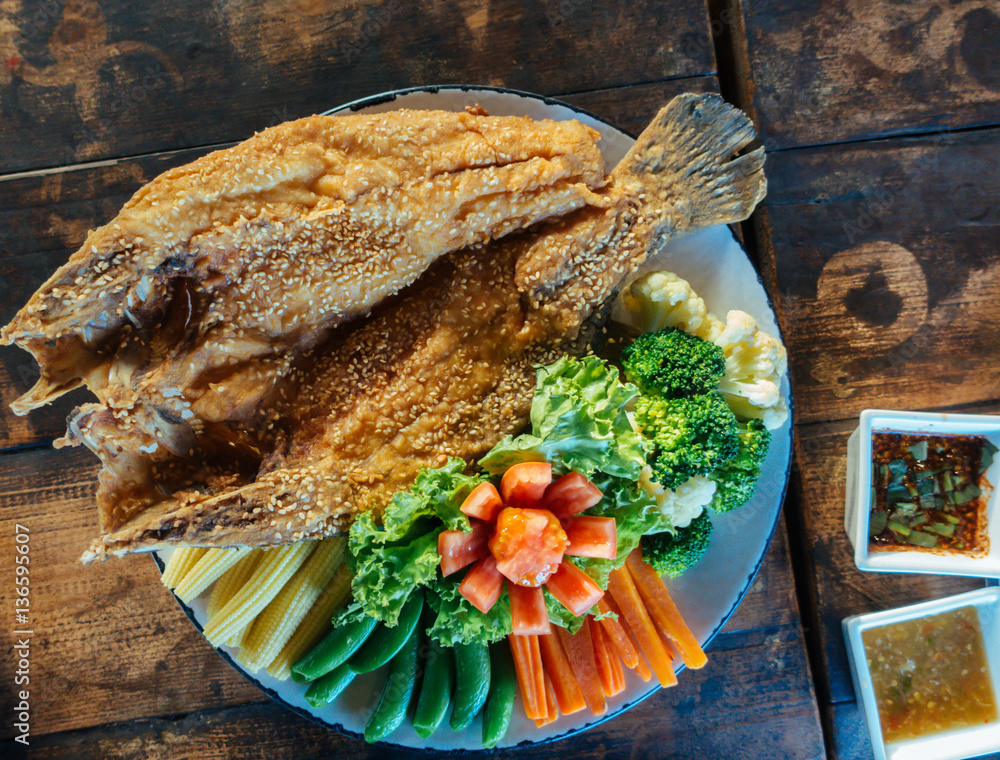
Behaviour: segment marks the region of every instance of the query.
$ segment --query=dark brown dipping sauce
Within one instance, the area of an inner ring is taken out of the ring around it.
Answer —
[[[869,545],[872,550],[896,550],[901,549],[982,556],[988,552],[989,544],[986,532],[986,502],[991,488],[983,475],[997,449],[983,436],[951,435],[933,436],[917,433],[873,432],[872,449],[872,488],[869,527]]]

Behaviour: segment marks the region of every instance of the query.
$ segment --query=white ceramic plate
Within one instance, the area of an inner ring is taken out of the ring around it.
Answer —
[[[704,647],[717,634],[747,591],[761,563],[776,524],[788,479],[790,461],[791,421],[775,432],[755,497],[740,509],[715,519],[712,543],[705,558],[693,569],[671,584],[671,591],[694,634]],[[770,302],[755,269],[727,226],[717,226],[673,242],[641,269],[669,269],[689,281],[713,313],[724,316],[729,309],[741,309],[755,317],[763,330],[777,335],[778,329]],[[397,91],[350,103],[329,112],[383,112],[402,108],[458,111],[478,103],[492,115],[512,115],[561,120],[576,119],[598,130],[602,136],[600,146],[610,171],[632,144],[633,138],[580,109],[539,96],[499,89],[447,86]],[[246,674],[224,646],[219,652],[256,685],[294,711],[337,730],[360,738],[380,695],[383,673],[376,673],[357,679],[337,701],[321,710],[312,709],[304,699],[305,685],[278,681],[264,673]],[[518,701],[508,735],[500,746],[507,747],[565,737],[607,720],[652,694],[657,689],[626,670],[627,690],[609,700],[609,713],[598,718],[585,711],[563,717],[541,729],[526,719]],[[392,735],[388,743],[406,747],[438,750],[481,749],[481,727],[479,718],[463,733],[441,728],[428,740],[421,739],[407,723]],[[197,600],[185,610],[200,631],[205,621],[205,600]],[[791,402],[787,378],[782,389]],[[161,565],[169,554],[163,551],[158,561]],[[684,675],[676,688],[684,689]]]

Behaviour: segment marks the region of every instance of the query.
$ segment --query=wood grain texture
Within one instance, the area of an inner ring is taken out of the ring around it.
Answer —
[[[97,460],[87,450],[55,450],[44,448],[0,456],[0,577],[13,578],[14,523],[26,526],[30,532],[30,595],[32,734],[37,735],[121,721],[266,700],[265,696],[234,672],[201,637],[163,586],[152,558],[140,556],[123,561],[83,566],[77,560],[98,528],[93,496],[96,486]],[[13,610],[14,584],[6,582],[0,591],[0,606]],[[0,692],[0,707],[7,715],[13,713],[14,691],[5,687]],[[0,729],[0,739],[14,736],[9,720]]]
[[[198,2],[100,3],[95,0],[3,0],[0,6],[7,21],[0,29],[0,45],[7,60],[0,68],[0,113],[7,148],[0,158],[0,171],[12,171],[238,140],[264,127],[386,90],[419,85],[457,83],[500,85],[549,95],[715,73],[713,47],[689,43],[706,37],[707,15],[702,0],[674,0],[667,11],[657,2],[597,3],[590,0],[490,0],[437,0],[429,3],[296,0]]]
[[[854,701],[854,695],[840,621],[852,615],[892,608],[980,588],[986,584],[982,579],[918,574],[861,572],[854,564],[853,550],[844,528],[847,439],[856,426],[856,421],[802,425],[797,428],[795,451],[802,487],[801,504],[805,546],[808,564],[803,579],[812,602],[822,673],[817,674],[817,690],[821,699],[835,703]],[[971,413],[1000,413],[1000,404],[994,403],[961,409]]]
[[[852,760],[856,758],[869,758],[873,756],[872,745],[862,709],[855,701],[822,706],[824,718],[830,726],[831,744],[829,754],[831,760]]]
[[[764,145],[770,149],[828,143],[947,128],[960,128],[1000,123],[1000,50],[995,42],[1000,34],[1000,8],[989,0],[955,0],[945,3],[850,0],[820,3],[797,0],[735,0],[722,18],[740,29],[738,59],[744,59],[738,82],[742,103],[749,107],[764,135]]]
[[[1000,174],[999,129],[990,129],[925,137],[772,153],[768,162],[769,192],[755,224],[767,279],[775,298],[789,354],[799,423],[851,418],[867,407],[940,408],[1000,398],[1000,300]]]

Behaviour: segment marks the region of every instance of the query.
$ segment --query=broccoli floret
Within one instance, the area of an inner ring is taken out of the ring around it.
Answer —
[[[759,476],[759,471],[751,471],[734,468],[728,468],[724,466],[708,477],[716,483],[716,490],[709,505],[712,510],[720,513],[729,512],[746,503],[754,494]]]
[[[657,396],[640,396],[635,403],[635,419],[641,431],[654,445],[649,463],[653,471],[653,479],[668,489],[674,489],[695,475],[706,475],[739,452],[738,422],[721,394],[713,392],[676,399],[667,399]]]
[[[753,419],[738,425],[738,453],[707,476],[716,483],[716,490],[709,507],[718,512],[728,512],[746,503],[754,494],[760,475],[760,467],[766,456],[770,441],[770,434],[761,420]]]
[[[709,513],[705,510],[686,527],[675,529],[675,533],[666,532],[644,536],[641,541],[643,558],[660,574],[675,577],[681,574],[700,560],[704,555],[708,548],[713,527]]]
[[[704,300],[697,295],[689,283],[671,272],[659,271],[642,275],[624,290],[622,299],[629,323],[644,332],[670,327],[677,328],[715,344],[723,351],[725,358],[725,373],[719,388],[738,417],[762,419],[769,430],[781,427],[788,418],[787,404],[780,392],[781,379],[787,368],[787,353],[778,339],[760,330],[754,318],[745,312],[735,310],[727,312],[725,322],[708,311]]]
[[[674,328],[666,328],[655,332],[643,334],[622,351],[622,362],[627,378],[646,393],[659,393],[668,398],[675,398],[699,394],[705,394],[715,390],[725,373],[726,361],[722,349],[712,343]]]

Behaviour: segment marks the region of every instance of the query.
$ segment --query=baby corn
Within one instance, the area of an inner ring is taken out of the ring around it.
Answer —
[[[204,548],[190,547],[180,547],[174,551],[166,565],[161,580],[166,587],[173,590],[208,550]]]
[[[266,552],[250,579],[204,628],[204,635],[213,646],[218,646],[245,627],[250,621],[264,609],[304,562],[319,542],[309,541],[276,548]]]
[[[182,602],[189,603],[223,574],[251,551],[248,547],[234,549],[209,549],[175,587],[174,592]]]
[[[339,536],[322,540],[306,561],[257,618],[253,622],[249,635],[241,646],[241,661],[253,672],[270,663],[277,655],[328,584],[339,566],[343,563],[347,543],[345,537]]]
[[[340,565],[333,577],[276,657],[267,666],[267,672],[279,680],[287,680],[291,674],[291,665],[298,660],[317,644],[330,628],[330,621],[334,612],[350,598],[353,575],[346,563]]]
[[[263,549],[254,549],[244,556],[231,568],[220,577],[213,588],[207,606],[206,613],[208,620],[212,620],[216,615],[248,581],[267,550]]]

